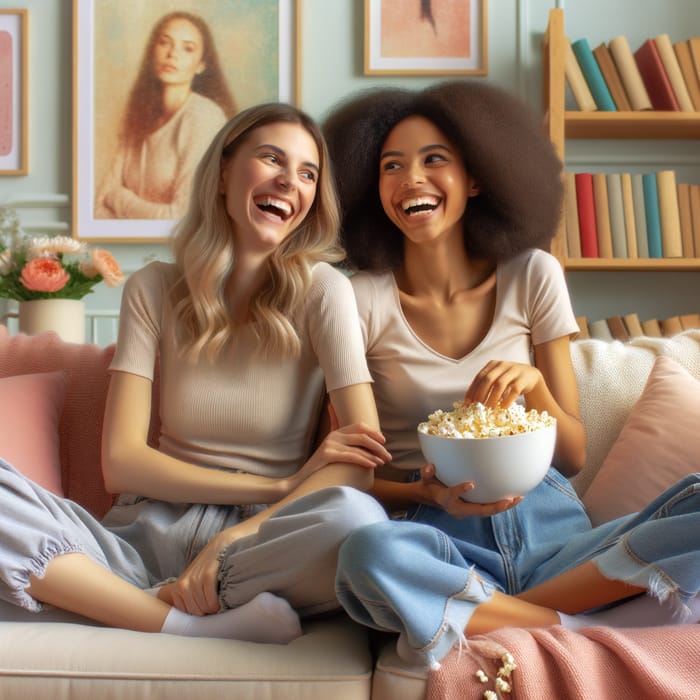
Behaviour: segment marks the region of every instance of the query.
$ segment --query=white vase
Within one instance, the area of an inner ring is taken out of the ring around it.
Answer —
[[[30,335],[34,335],[50,331],[57,333],[60,338],[66,342],[85,343],[85,306],[83,300],[61,299],[41,299],[43,300],[23,301],[19,303],[19,332]]]

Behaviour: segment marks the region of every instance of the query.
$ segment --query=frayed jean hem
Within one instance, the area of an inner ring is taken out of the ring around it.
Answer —
[[[416,657],[422,659],[424,665],[434,670],[440,669],[440,662],[452,649],[455,645],[459,645],[459,650],[466,643],[465,630],[477,606],[490,600],[494,594],[495,588],[492,583],[484,580],[476,574],[472,568],[466,584],[463,590],[447,599],[445,609],[445,614],[440,626],[430,643],[419,649],[411,649]]]

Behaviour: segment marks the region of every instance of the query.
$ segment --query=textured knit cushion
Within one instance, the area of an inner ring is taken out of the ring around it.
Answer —
[[[657,338],[645,336],[637,337],[626,343],[618,341],[609,342],[593,339],[575,341],[571,345],[571,354],[579,390],[581,417],[586,428],[587,440],[586,446],[587,458],[583,470],[571,480],[579,495],[583,496],[596,475],[622,429],[627,418],[641,395],[656,358],[661,355],[669,357],[683,366],[696,378],[700,379],[700,329],[692,329],[672,337]]]
[[[700,471],[700,382],[679,364],[667,357],[661,355],[656,361],[641,395],[631,412],[620,434],[583,498],[593,524],[598,524],[627,513],[638,511],[664,490],[688,473]]]
[[[62,372],[46,372],[0,378],[0,456],[29,478],[58,495],[63,495],[58,430],[65,395],[66,375]]]

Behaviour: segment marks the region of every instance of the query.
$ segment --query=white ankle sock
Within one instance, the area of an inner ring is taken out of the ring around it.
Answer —
[[[300,636],[302,632],[299,617],[286,600],[267,592],[263,592],[244,605],[220,613],[202,616],[190,615],[173,607],[168,614],[160,632],[184,636],[223,638],[255,642],[285,644]]]
[[[561,625],[572,630],[576,630],[592,626],[639,627],[658,626],[683,622],[688,623],[697,623],[700,619],[700,596],[696,596],[686,603],[691,612],[690,617],[684,620],[670,605],[662,603],[647,595],[642,595],[609,609],[589,614],[569,615],[560,612]]]

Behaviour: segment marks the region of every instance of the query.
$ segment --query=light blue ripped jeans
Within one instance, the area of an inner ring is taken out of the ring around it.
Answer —
[[[406,644],[430,666],[436,665],[463,636],[463,631],[477,605],[488,600],[496,590],[514,595],[588,561],[593,561],[604,576],[647,588],[650,594],[661,600],[670,599],[682,615],[684,603],[700,591],[700,474],[689,475],[658,497],[642,511],[593,528],[570,483],[552,467],[543,482],[516,507],[491,517],[455,519],[442,510],[420,505],[401,521],[377,522],[353,532],[341,547],[335,592],[344,608],[356,621],[379,630],[401,633]]]

